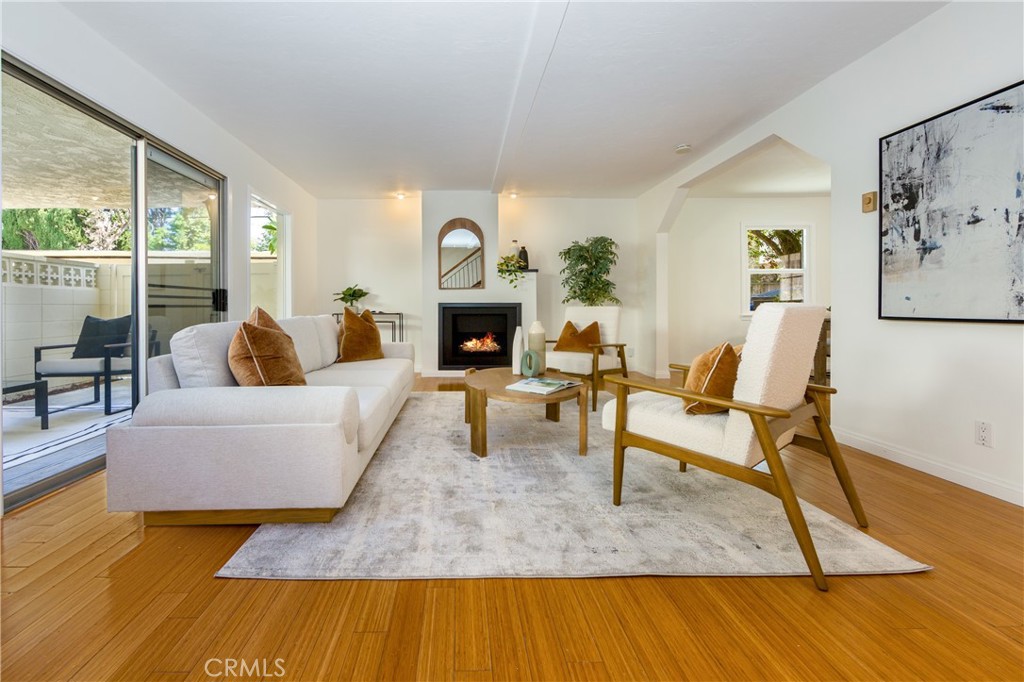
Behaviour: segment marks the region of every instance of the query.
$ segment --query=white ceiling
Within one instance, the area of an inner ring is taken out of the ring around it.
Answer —
[[[665,2],[458,2],[280,3],[72,2],[67,6],[100,34],[319,198],[376,197],[434,189],[516,190],[525,195],[633,197],[938,8],[942,3],[898,2]],[[680,157],[672,150],[681,142],[693,145],[694,154]]]

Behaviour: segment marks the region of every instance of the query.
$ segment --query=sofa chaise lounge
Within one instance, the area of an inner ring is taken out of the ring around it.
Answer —
[[[109,511],[142,511],[147,525],[327,521],[342,507],[412,390],[414,349],[410,343],[382,343],[384,359],[337,363],[339,327],[331,315],[286,318],[277,322],[293,340],[308,386],[238,387],[228,365],[228,348],[239,322],[206,323],[181,330],[170,339],[170,354],[151,358],[147,363],[150,393],[141,400],[130,422],[110,428],[107,433],[107,482]]]

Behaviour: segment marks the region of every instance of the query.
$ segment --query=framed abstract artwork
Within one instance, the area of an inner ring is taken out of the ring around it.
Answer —
[[[879,318],[989,322],[1024,323],[1024,80],[879,139],[880,179]]]

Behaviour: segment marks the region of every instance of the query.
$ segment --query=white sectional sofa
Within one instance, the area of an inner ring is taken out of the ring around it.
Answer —
[[[151,358],[148,363],[150,393],[141,400],[130,422],[107,431],[107,482],[109,511],[143,511],[146,524],[250,523],[272,521],[328,521],[345,502],[412,390],[414,350],[409,343],[383,343],[384,359],[337,363],[339,328],[332,315],[277,320],[293,340],[308,386],[238,387],[228,366],[228,347],[240,323],[228,322],[198,325],[177,332],[170,341],[170,354]]]

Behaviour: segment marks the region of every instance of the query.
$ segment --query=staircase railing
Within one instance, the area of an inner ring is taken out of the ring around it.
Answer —
[[[476,249],[441,275],[440,284],[440,289],[459,289],[480,287],[482,283],[482,247]]]

